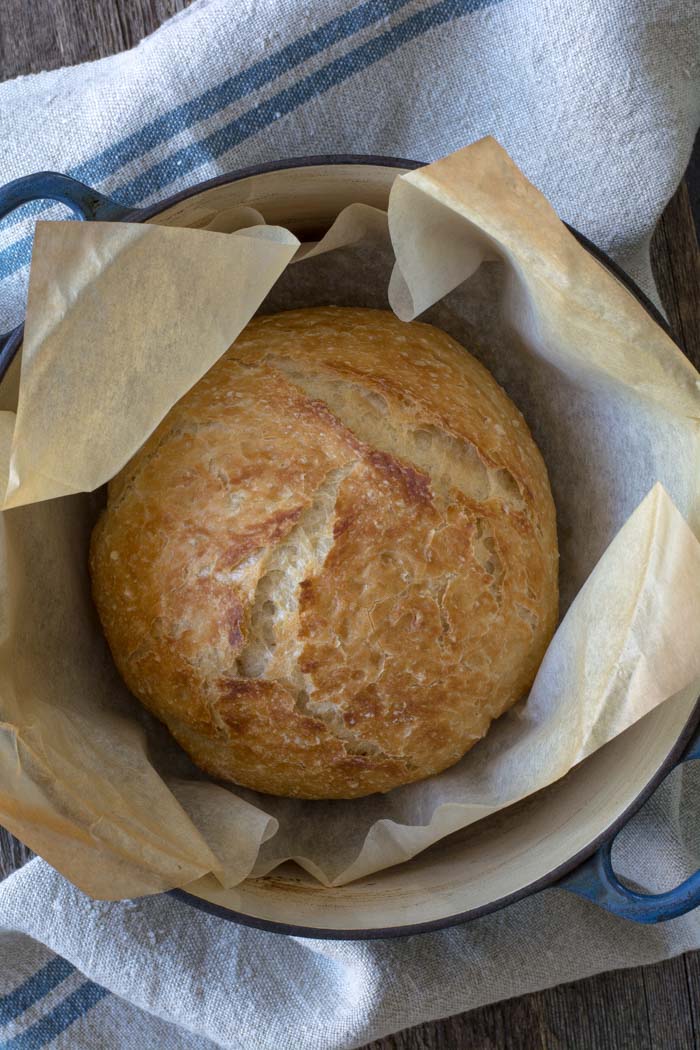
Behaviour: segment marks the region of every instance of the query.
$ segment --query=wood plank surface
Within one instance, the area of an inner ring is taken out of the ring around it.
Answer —
[[[462,1015],[410,1029],[371,1044],[366,1050],[601,1050],[687,1050],[700,1046],[700,952],[651,966],[599,975],[593,978],[485,1007]],[[89,60],[131,47],[168,17],[185,8],[189,0],[0,0],[0,79]],[[667,207],[652,242],[653,269],[674,337],[700,368],[700,257],[690,201],[698,199],[698,186],[683,183]],[[0,828],[0,879],[22,865],[32,854]],[[696,150],[695,169],[700,168]]]

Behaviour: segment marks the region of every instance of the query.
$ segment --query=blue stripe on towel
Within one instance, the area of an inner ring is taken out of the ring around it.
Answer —
[[[209,119],[228,106],[260,89],[304,62],[399,10],[413,0],[367,0],[360,5],[320,26],[251,66],[237,73],[192,99],[159,116],[96,155],[68,170],[66,174],[94,186],[113,175],[127,164],[201,121]],[[50,207],[52,203],[36,202],[19,217],[9,220],[8,227],[26,220],[27,214],[36,215]]]
[[[276,121],[384,58],[405,44],[431,29],[477,9],[492,4],[496,0],[441,0],[437,4],[421,10],[379,36],[372,38],[245,112],[197,142],[188,144],[157,163],[120,188],[120,195],[130,201],[143,199],[163,189],[182,175],[226,153],[248,138],[260,133]]]
[[[164,189],[179,177],[232,149],[240,143],[264,130],[274,122],[367,68],[428,31],[448,22],[500,2],[500,0],[440,0],[435,5],[418,11],[399,24],[360,45],[289,87],[284,89],[203,138],[176,151],[119,188],[119,198],[128,201],[139,201]],[[32,238],[28,236],[20,239],[0,252],[0,280],[10,276],[29,262]]]
[[[33,975],[11,992],[0,998],[0,1025],[5,1025],[23,1013],[39,999],[44,997],[60,983],[74,972],[74,967],[60,956],[56,956]]]
[[[54,1039],[85,1014],[108,994],[108,990],[90,981],[85,981],[80,987],[70,994],[45,1015],[23,1032],[9,1040],[0,1044],[0,1050],[38,1050]]]
[[[76,178],[93,183],[105,179],[127,163],[137,158],[161,143],[201,121],[209,119],[233,103],[261,88],[309,59],[406,6],[412,0],[368,0],[358,6],[322,25],[248,68],[233,75],[196,98],[188,101],[148,123],[137,131],[109,147],[96,156],[72,169],[69,174]]]

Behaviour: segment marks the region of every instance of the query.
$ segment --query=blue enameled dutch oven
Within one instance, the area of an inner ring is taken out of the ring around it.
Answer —
[[[696,696],[690,690],[666,702],[549,788],[441,842],[404,864],[343,887],[326,889],[292,865],[226,891],[211,877],[173,893],[182,901],[228,919],[269,930],[303,936],[342,938],[387,937],[439,929],[495,910],[546,887],[556,887],[585,897],[619,916],[642,923],[657,923],[683,914],[700,903],[700,871],[672,891],[650,895],[635,892],[616,877],[611,862],[612,843],[617,833],[677,764],[700,757],[699,707]],[[197,185],[146,209],[129,209],[66,176],[46,172],[19,179],[0,190],[0,219],[25,202],[45,199],[62,201],[82,220],[142,222],[182,226],[206,227],[220,212],[245,203],[261,212],[268,223],[287,226],[303,240],[317,239],[346,205],[356,200],[385,209],[392,182],[400,172],[421,166],[414,162],[383,157],[327,156],[297,159],[236,172]],[[664,328],[664,321],[646,297],[618,267],[585,238],[572,230],[583,246],[609,268]],[[23,340],[21,326],[0,340],[0,379],[4,377]]]

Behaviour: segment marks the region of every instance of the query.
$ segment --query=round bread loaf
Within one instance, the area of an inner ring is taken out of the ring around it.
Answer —
[[[131,691],[164,723],[196,763],[214,777],[273,794],[311,798],[350,798],[393,788],[437,773],[457,761],[530,686],[555,626],[558,600],[555,512],[545,465],[519,412],[484,367],[444,333],[424,323],[403,323],[386,311],[328,307],[257,318],[195,387],[178,402],[109,488],[108,503],[92,535],[91,563],[94,597],[115,662]]]

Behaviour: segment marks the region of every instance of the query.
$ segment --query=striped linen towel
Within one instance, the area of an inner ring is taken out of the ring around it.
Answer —
[[[220,172],[285,157],[329,153],[369,153],[430,160],[487,133],[494,134],[566,219],[611,253],[653,295],[647,248],[653,227],[687,163],[700,112],[700,29],[694,0],[578,0],[319,0],[199,0],[128,54],[0,85],[0,182],[41,169],[63,170],[127,204],[146,204]],[[246,929],[200,913],[167,896],[117,904],[90,901],[38,859],[0,884],[0,1048],[239,1048],[243,1050],[342,1050],[412,1024],[608,969],[658,960],[700,945],[699,913],[651,929],[628,924],[560,891],[550,890],[461,928],[393,942],[307,941]],[[700,774],[690,768],[674,775],[624,834],[616,853],[619,870],[644,886],[674,885],[700,864]],[[33,221],[66,214],[60,205],[29,205],[0,224],[0,332],[14,326],[22,316]]]

